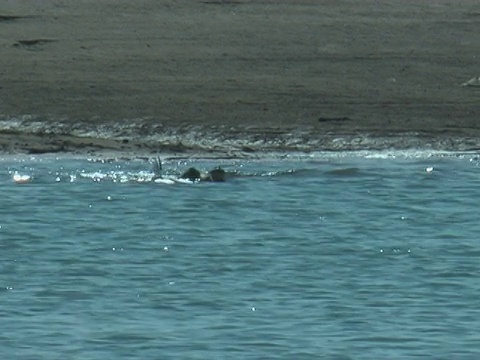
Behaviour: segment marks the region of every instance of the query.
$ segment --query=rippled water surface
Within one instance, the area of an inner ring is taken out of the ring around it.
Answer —
[[[3,158],[0,163],[1,206],[0,211],[0,351],[3,359],[385,359],[418,358],[475,359],[480,357],[480,223],[479,219],[480,167],[477,156],[432,156],[425,153],[398,156],[375,154],[319,154],[311,157],[264,160],[164,162],[164,175],[173,181],[190,165],[206,170],[221,164],[230,174],[226,183],[152,183],[151,165],[145,161],[90,162],[86,159],[22,158]]]

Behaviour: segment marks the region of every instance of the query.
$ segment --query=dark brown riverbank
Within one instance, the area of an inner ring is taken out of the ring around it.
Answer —
[[[7,0],[0,5],[0,119],[9,120],[24,119],[13,128],[4,124],[0,129],[0,151],[37,153],[55,151],[79,152],[112,151],[145,152],[171,151],[249,152],[275,149],[291,151],[421,147],[454,150],[476,149],[480,147],[480,88],[460,85],[479,73],[480,44],[477,31],[480,24],[480,8],[476,1],[379,2],[375,1],[152,1],[64,1],[57,3]]]

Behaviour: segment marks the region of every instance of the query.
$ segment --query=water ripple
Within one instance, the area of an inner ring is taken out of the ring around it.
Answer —
[[[178,358],[201,359],[209,358],[350,359],[430,357],[435,358],[477,358],[479,322],[477,300],[480,294],[477,235],[480,231],[477,206],[479,169],[476,160],[467,157],[429,157],[350,156],[264,161],[198,161],[165,161],[165,177],[175,180],[189,165],[207,169],[220,165],[233,174],[227,183],[155,183],[148,161],[88,162],[83,159],[6,161],[0,176],[3,198],[0,213],[0,285],[2,328],[0,346],[1,354],[13,354],[11,358]],[[15,173],[31,176],[29,183],[18,184],[12,180]]]

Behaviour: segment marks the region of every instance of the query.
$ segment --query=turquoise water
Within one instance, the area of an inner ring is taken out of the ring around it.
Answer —
[[[164,164],[165,175],[172,180],[191,164],[205,170],[220,164],[232,174],[226,183],[151,183],[150,164],[144,161],[91,162],[86,159],[36,157],[30,158],[5,157],[1,160],[0,255],[0,353],[4,359],[400,359],[410,358],[477,359],[480,355],[480,229],[478,200],[480,196],[480,161],[476,155],[432,156],[426,153],[398,154],[318,154],[310,157],[257,160],[201,161],[169,161]],[[19,185],[12,180],[17,174],[31,177]]]

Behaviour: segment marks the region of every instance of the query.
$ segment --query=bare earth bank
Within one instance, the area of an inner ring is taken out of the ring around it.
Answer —
[[[460,2],[443,0],[411,2],[281,0],[241,1],[146,0],[134,2],[127,0],[66,0],[59,3],[42,3],[32,0],[3,0],[0,9],[0,151],[33,153],[56,152],[97,153],[105,150],[138,155],[165,152],[184,155],[200,153],[218,156],[241,156],[268,151],[293,151],[425,148],[443,150],[480,150],[480,87],[461,85],[479,74],[480,43],[478,39],[480,8],[477,1],[468,0]]]

